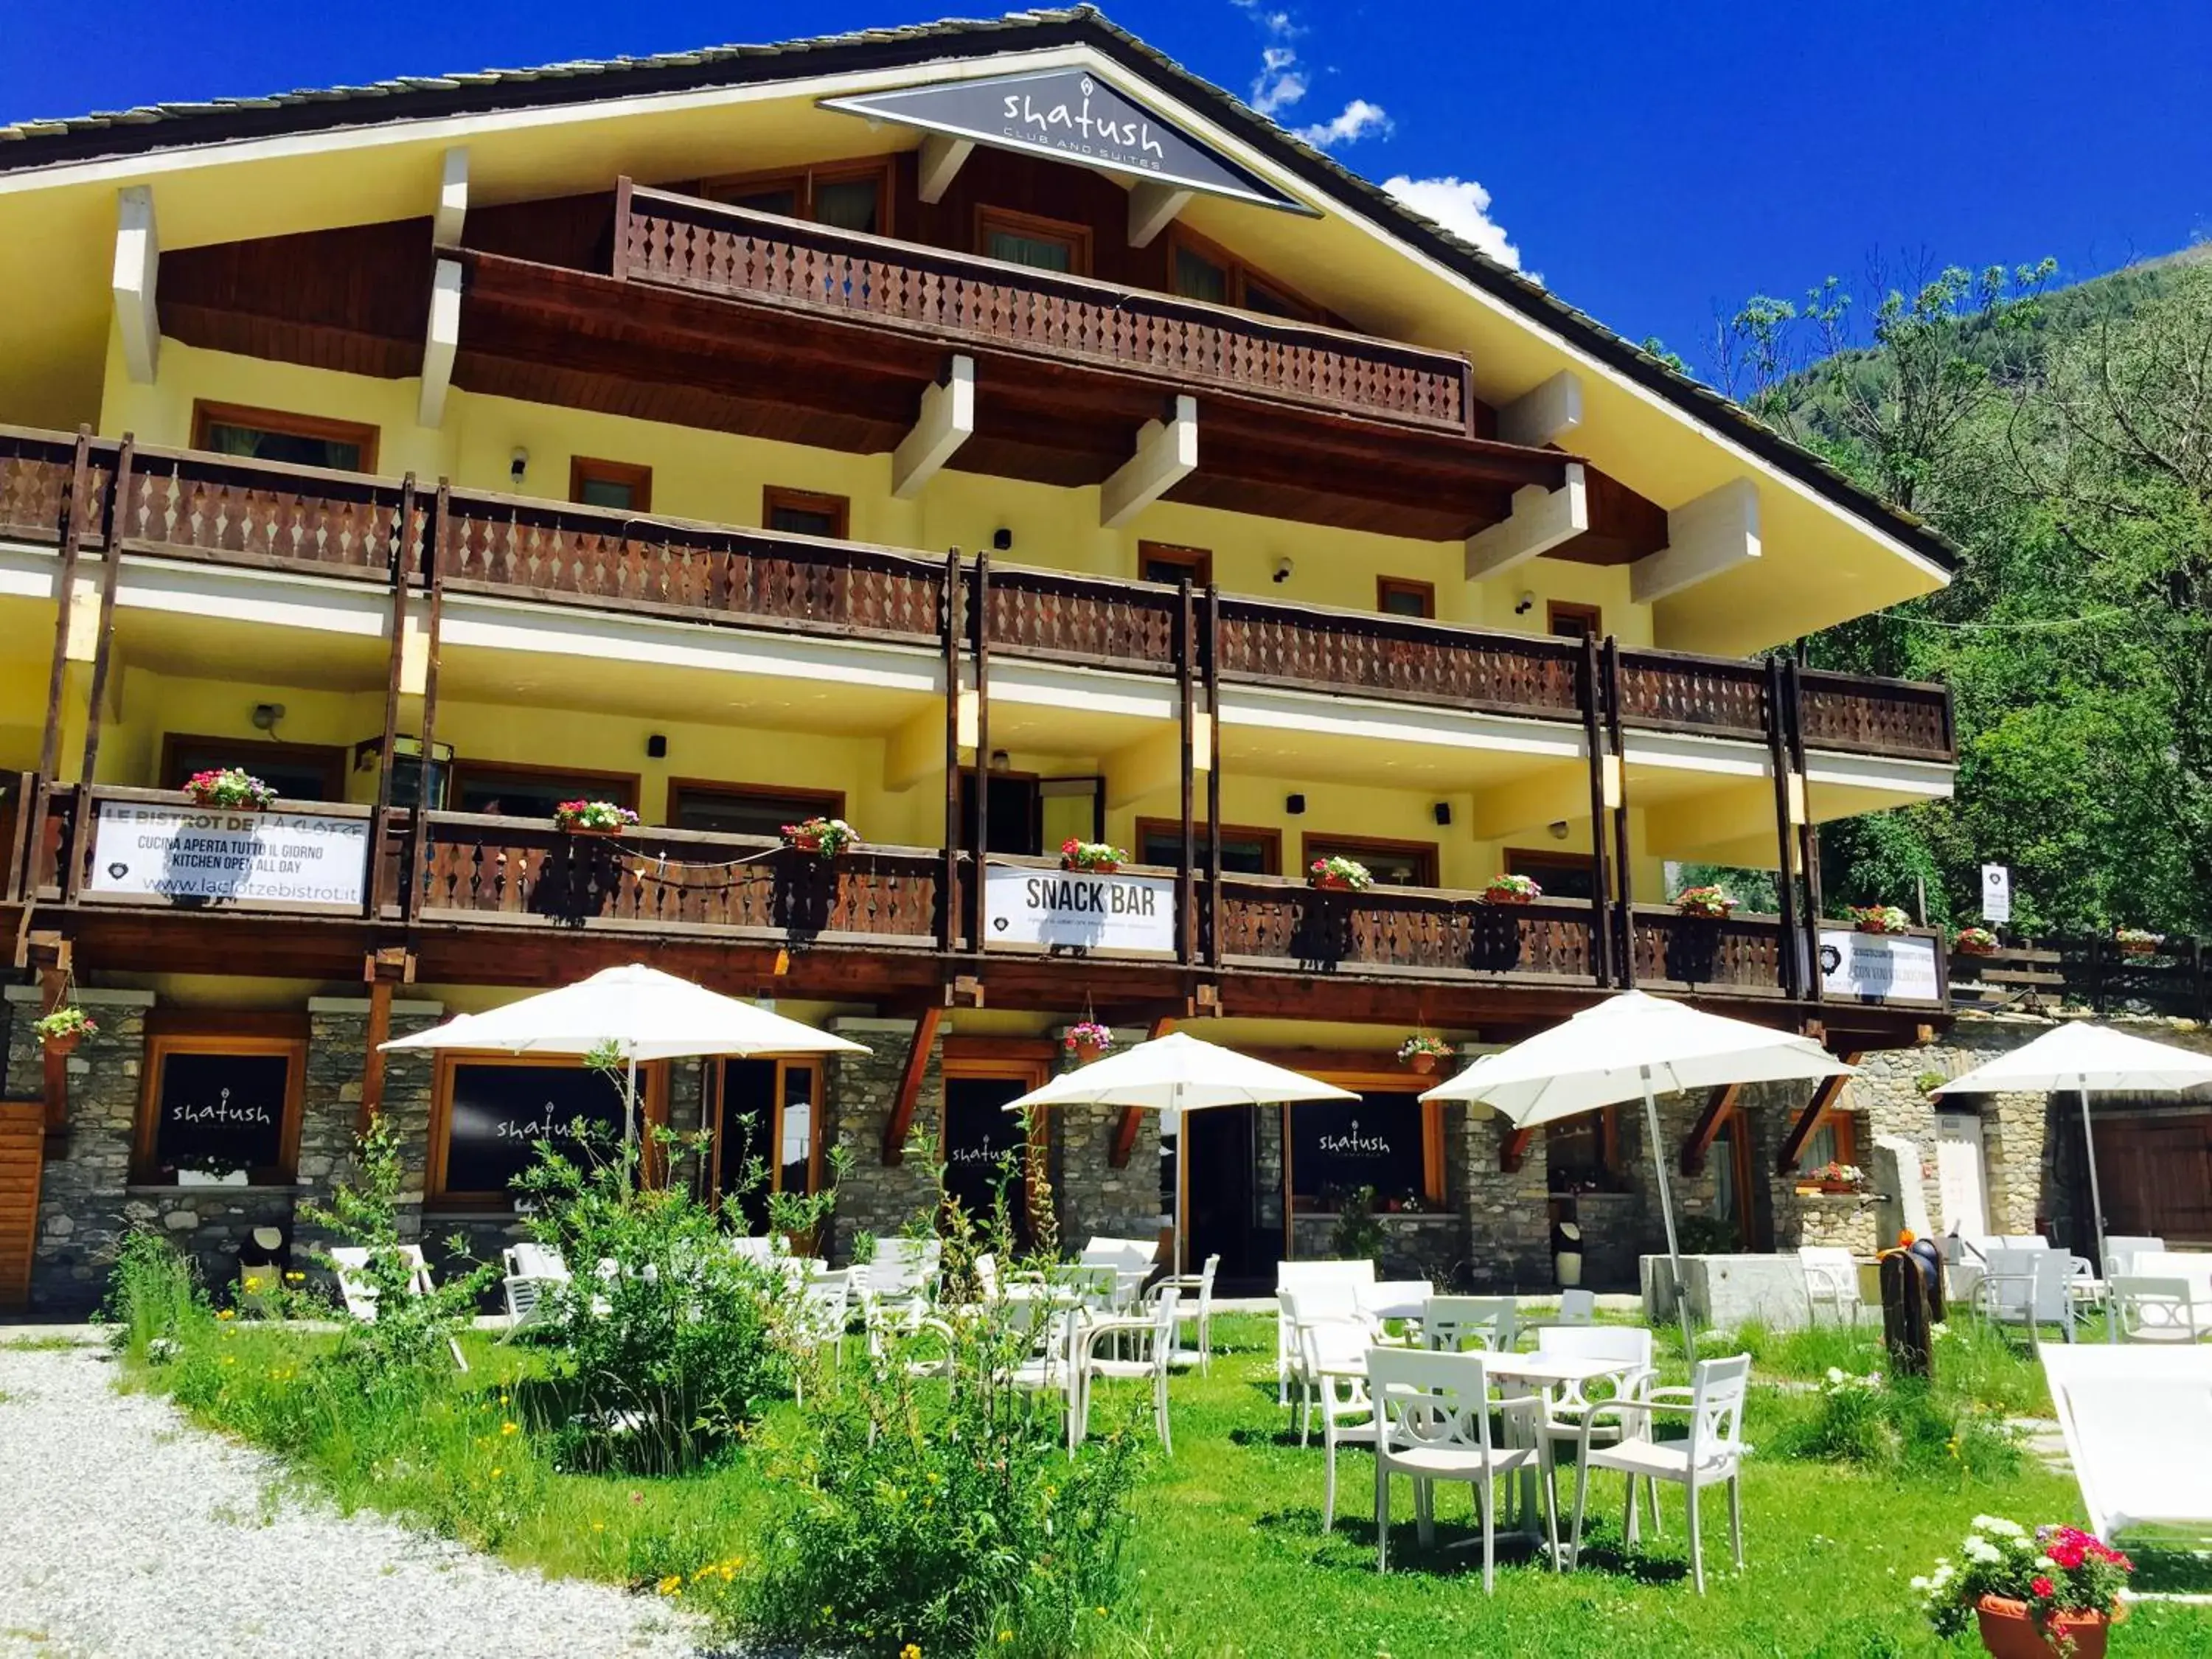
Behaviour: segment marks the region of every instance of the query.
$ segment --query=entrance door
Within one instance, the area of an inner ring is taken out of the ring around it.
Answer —
[[[1943,1113],[1936,1115],[1936,1159],[1942,1230],[1948,1233],[1984,1235],[1989,1234],[1983,1127],[1978,1116],[1968,1114]]]
[[[1034,1242],[1024,1157],[1027,1149],[1022,1117],[1004,1107],[1042,1083],[1042,1071],[1000,1066],[983,1074],[964,1071],[955,1073],[947,1064],[941,1152],[948,1194],[973,1220],[988,1221],[1003,1190],[1018,1249],[1032,1249]]]
[[[42,1101],[0,1102],[0,1310],[27,1307],[45,1140],[45,1107]]]
[[[1279,1230],[1256,1225],[1256,1107],[1211,1108],[1182,1115],[1176,1153],[1185,1194],[1185,1271],[1197,1271],[1210,1255],[1220,1255],[1220,1280],[1251,1282],[1267,1277],[1280,1253]]]
[[[988,775],[988,853],[1034,856],[1042,854],[1042,781],[1035,775],[993,770]],[[962,848],[973,846],[975,829],[972,774],[963,769],[958,782]]]

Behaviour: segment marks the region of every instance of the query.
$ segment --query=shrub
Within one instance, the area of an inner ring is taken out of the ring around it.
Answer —
[[[1887,1379],[1878,1371],[1861,1376],[1832,1367],[1820,1389],[1816,1407],[1808,1418],[1789,1425],[1778,1439],[1784,1454],[1799,1458],[1844,1463],[1889,1473],[1933,1475],[1946,1474],[1983,1480],[2009,1479],[2020,1471],[2020,1453],[2012,1437],[1997,1423],[1972,1406],[1947,1397],[1914,1377]]]
[[[1707,1215],[1685,1216],[1678,1224],[1678,1240],[1680,1249],[1686,1255],[1729,1254],[1739,1249],[1738,1231],[1731,1222],[1720,1217]]]
[[[1388,1244],[1388,1234],[1376,1215],[1377,1193],[1373,1186],[1361,1186],[1341,1192],[1337,1198],[1337,1215],[1330,1233],[1327,1252],[1334,1260],[1370,1260],[1380,1264]]]
[[[206,1320],[210,1315],[195,1262],[160,1234],[136,1229],[125,1236],[119,1247],[101,1311],[103,1319],[112,1323],[113,1344],[131,1359],[163,1364],[173,1356],[182,1334],[194,1322]]]

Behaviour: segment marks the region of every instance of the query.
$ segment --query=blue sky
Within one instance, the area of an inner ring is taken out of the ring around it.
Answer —
[[[1418,199],[1471,215],[1487,192],[1488,233],[1562,295],[1634,339],[1656,333],[1701,367],[1715,310],[1758,290],[1795,295],[1829,272],[1856,277],[1874,252],[1976,265],[2056,258],[2071,279],[2212,236],[2212,6],[2203,0],[2140,0],[2109,6],[2070,0],[1875,0],[1818,9],[1709,0],[1499,5],[1473,0],[1331,4],[1323,0],[1114,0],[1107,14],[1213,81],[1267,100],[1286,125],[1320,130],[1340,160],[1372,179],[1433,181]],[[937,0],[780,0],[774,6],[670,1],[634,9],[566,0],[526,4],[383,0],[356,8],[106,0],[94,6],[14,5],[0,70],[0,119],[440,72],[763,40],[988,10]]]

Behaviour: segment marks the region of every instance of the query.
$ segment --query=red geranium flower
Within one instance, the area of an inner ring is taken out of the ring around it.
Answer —
[[[2069,1540],[2053,1543],[2049,1551],[2052,1560],[2058,1567],[2070,1571],[2081,1566],[2085,1557],[2082,1547]]]
[[[2030,1588],[2034,1595],[2042,1599],[2050,1599],[2055,1593],[2055,1587],[2052,1581],[2046,1576],[2039,1576],[2032,1580]]]

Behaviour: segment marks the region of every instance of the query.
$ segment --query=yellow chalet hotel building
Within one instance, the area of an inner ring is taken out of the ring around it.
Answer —
[[[1948,1021],[1944,959],[1933,935],[1859,936],[1820,920],[1820,825],[1948,793],[1955,757],[1944,689],[1806,671],[1790,642],[1943,585],[1948,546],[1717,398],[1085,9],[131,112],[0,128],[0,943],[9,961],[0,1124],[0,1304],[81,1310],[129,1227],[165,1230],[225,1280],[242,1249],[289,1249],[374,1112],[399,1130],[421,1235],[493,1254],[518,1226],[509,1186],[535,1124],[609,1112],[612,1091],[580,1068],[489,1055],[378,1053],[385,1038],[637,960],[854,1036],[868,1054],[653,1066],[651,1115],[714,1137],[669,1174],[738,1208],[749,1155],[784,1189],[818,1186],[847,1147],[830,1251],[911,1214],[941,1157],[964,1192],[1022,1131],[1000,1106],[1071,1059],[1067,1028],[1096,1020],[1125,1042],[1176,1025],[1352,1087],[1358,1103],[1200,1114],[1164,1146],[1156,1117],[1079,1109],[1040,1127],[1064,1237],[1153,1235],[1181,1183],[1193,1257],[1257,1283],[1285,1255],[1322,1254],[1346,1194],[1371,1186],[1395,1255],[1470,1285],[1548,1285],[1559,1223],[1578,1224],[1589,1283],[1629,1282],[1658,1228],[1634,1115],[1513,1134],[1483,1109],[1423,1106],[1409,1037],[1473,1054],[1630,986],[1819,1036],[1839,1054],[1907,1046]],[[1688,1208],[1753,1249],[1826,1237],[1839,1204],[1796,1179],[1863,1139],[1840,1094],[1770,1087],[1666,1103]],[[1668,896],[1668,865],[1689,860],[1782,871],[1780,914],[1688,915]],[[270,811],[207,804],[189,781],[236,767],[272,786]],[[583,799],[635,813],[623,834],[574,833],[555,809]],[[826,857],[782,835],[811,817],[846,820],[860,841]],[[67,1006],[99,1028],[64,1054],[33,1026]],[[1062,870],[1067,841],[1118,848],[1118,869]]]

